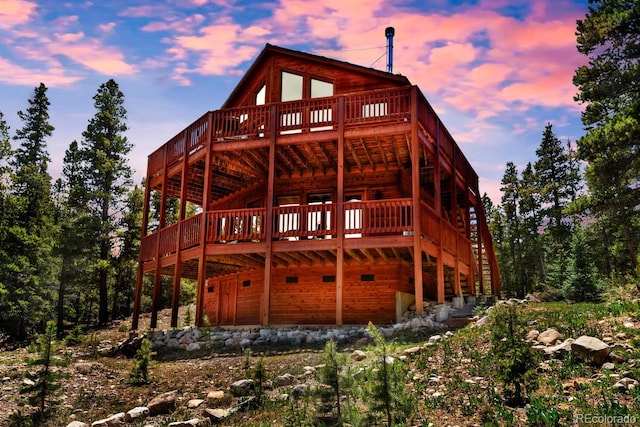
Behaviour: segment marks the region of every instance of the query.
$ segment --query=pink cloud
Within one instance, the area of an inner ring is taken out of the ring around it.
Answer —
[[[46,82],[48,87],[70,85],[80,80],[81,76],[66,75],[66,70],[61,67],[47,67],[46,70],[26,68],[13,63],[4,58],[0,57],[0,80],[8,84],[14,84],[30,86],[36,85],[40,82]]]
[[[32,18],[35,13],[37,6],[38,5],[34,2],[23,0],[3,0],[0,4],[0,29],[8,29],[27,22]]]
[[[106,33],[112,32],[115,28],[118,25],[114,22],[108,22],[110,23],[100,24],[98,25],[98,29],[103,32]]]
[[[124,56],[117,48],[102,45],[97,39],[88,39],[80,42],[55,41],[48,44],[46,48],[52,55],[62,55],[66,56],[71,60],[99,73],[109,75],[130,75],[135,73],[137,69],[125,61]]]
[[[77,42],[84,38],[84,33],[80,32],[78,33],[54,34],[55,38],[63,42]]]
[[[204,22],[205,18],[202,14],[195,14],[182,19],[172,19],[169,21],[157,21],[147,24],[140,29],[143,31],[148,32],[171,31],[178,33],[184,33],[191,34]]]
[[[167,7],[160,5],[147,5],[143,6],[133,6],[129,7],[122,11],[119,15],[125,17],[132,17],[136,18],[145,17],[151,17],[166,16],[168,11]]]
[[[50,27],[58,31],[64,31],[73,26],[78,24],[79,20],[78,15],[67,15],[69,16],[64,16],[57,18],[50,22]]]

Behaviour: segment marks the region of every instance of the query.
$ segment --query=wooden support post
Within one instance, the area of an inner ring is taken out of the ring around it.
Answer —
[[[196,296],[196,310],[195,321],[196,325],[201,326],[203,322],[204,314],[204,293],[207,277],[207,263],[206,259],[207,245],[207,241],[206,237],[208,224],[207,223],[207,214],[209,207],[211,192],[211,188],[212,172],[211,168],[212,146],[213,120],[213,113],[209,112],[207,120],[208,120],[206,143],[204,148],[206,151],[205,158],[204,177],[203,188],[202,215],[200,227],[200,256],[198,262],[198,274]]]
[[[344,151],[345,147],[344,134],[345,112],[345,98],[341,96],[338,100],[338,145],[337,152],[338,156],[337,163],[337,207],[336,230],[337,236],[336,273],[336,325],[343,325],[343,295],[344,273],[344,239],[345,221],[344,200],[345,196],[344,191]]]
[[[445,298],[444,291],[444,273],[442,241],[442,220],[441,186],[440,177],[441,158],[440,155],[440,120],[436,118],[436,146],[434,152],[434,209],[438,217],[439,226],[438,255],[436,262],[436,266],[437,272],[436,276],[437,280],[437,303],[443,303]]]
[[[269,324],[270,310],[270,294],[273,256],[272,251],[273,229],[275,226],[275,220],[273,216],[274,199],[275,169],[275,163],[277,136],[277,116],[278,112],[276,104],[270,107],[269,120],[269,139],[270,137],[268,176],[266,201],[265,236],[266,241],[265,250],[264,278],[263,291],[261,305],[261,324],[265,326]]]
[[[139,254],[138,269],[134,298],[134,303],[132,321],[132,330],[135,331],[138,329],[143,284],[144,276],[144,269],[143,260]],[[149,206],[150,204],[150,189],[149,162],[148,162],[146,179],[145,180],[145,185],[143,209],[141,239],[142,239],[147,235],[148,231]]]
[[[176,255],[174,267],[172,298],[171,305],[172,303],[171,319],[170,324],[172,328],[176,328],[178,323],[178,316],[180,301],[180,290],[182,270],[181,242],[182,238],[182,221],[184,221],[187,201],[188,175],[188,143],[189,133],[186,129],[184,132],[184,143],[181,179],[180,200],[180,204],[177,235],[176,242]]]
[[[413,237],[414,286],[414,293],[415,297],[416,313],[422,314],[424,309],[423,302],[423,275],[420,214],[421,213],[420,194],[420,163],[421,143],[418,137],[417,94],[417,87],[413,86],[411,90],[411,104],[410,108],[411,114],[411,165],[412,170],[411,174],[412,186],[412,215]]]
[[[158,238],[156,239],[155,258],[155,270],[153,291],[152,304],[152,310],[150,326],[153,329],[157,327],[157,316],[160,305],[161,289],[160,254],[161,232],[166,224],[166,205],[168,181],[167,160],[167,151],[165,150],[163,161],[162,181],[162,192],[160,200],[160,211],[158,229]]]

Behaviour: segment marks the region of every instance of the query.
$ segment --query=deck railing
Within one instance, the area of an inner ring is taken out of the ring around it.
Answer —
[[[201,221],[206,219],[206,243],[218,243],[262,242],[266,239],[265,208],[251,208],[205,212],[195,215],[161,230],[143,237],[140,251],[142,261],[154,259],[157,245],[159,249],[158,253],[160,257],[175,253],[176,249],[176,241],[180,228],[180,250],[200,245]],[[411,198],[372,201],[350,202],[344,204],[345,237],[350,238],[385,235],[403,234],[413,230]],[[337,206],[333,204],[312,204],[308,205],[282,206],[273,207],[272,239],[277,240],[294,240],[318,238],[335,238],[337,234],[336,225]]]

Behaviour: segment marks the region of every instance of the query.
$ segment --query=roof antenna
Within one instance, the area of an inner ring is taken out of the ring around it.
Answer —
[[[393,38],[395,34],[395,30],[394,27],[387,27],[385,30],[385,35],[387,39],[387,72],[392,74],[393,70]]]

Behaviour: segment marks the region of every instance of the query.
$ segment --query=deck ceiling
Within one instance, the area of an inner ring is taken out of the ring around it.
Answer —
[[[213,173],[210,188],[212,201],[217,201],[242,190],[266,181],[268,177],[269,149],[265,146],[256,148],[236,148],[226,151],[213,151],[211,165]],[[317,132],[318,139],[305,138],[302,142],[296,142],[295,135],[288,135],[289,143],[277,145],[275,163],[276,178],[298,178],[318,176],[329,176],[337,174],[338,156],[338,143],[335,138],[321,139],[322,134],[330,134],[335,136],[335,132]],[[379,171],[396,170],[410,167],[411,161],[408,134],[393,134],[388,135],[345,138],[344,162],[346,174],[370,171]],[[204,184],[204,159],[201,158],[189,165],[188,172],[187,200],[201,206]],[[182,178],[181,166],[173,169],[167,181],[168,195],[179,198]],[[154,189],[158,191],[162,190],[162,179],[154,181]],[[425,148],[421,153],[421,160],[431,157]],[[246,147],[252,147],[248,142]]]

